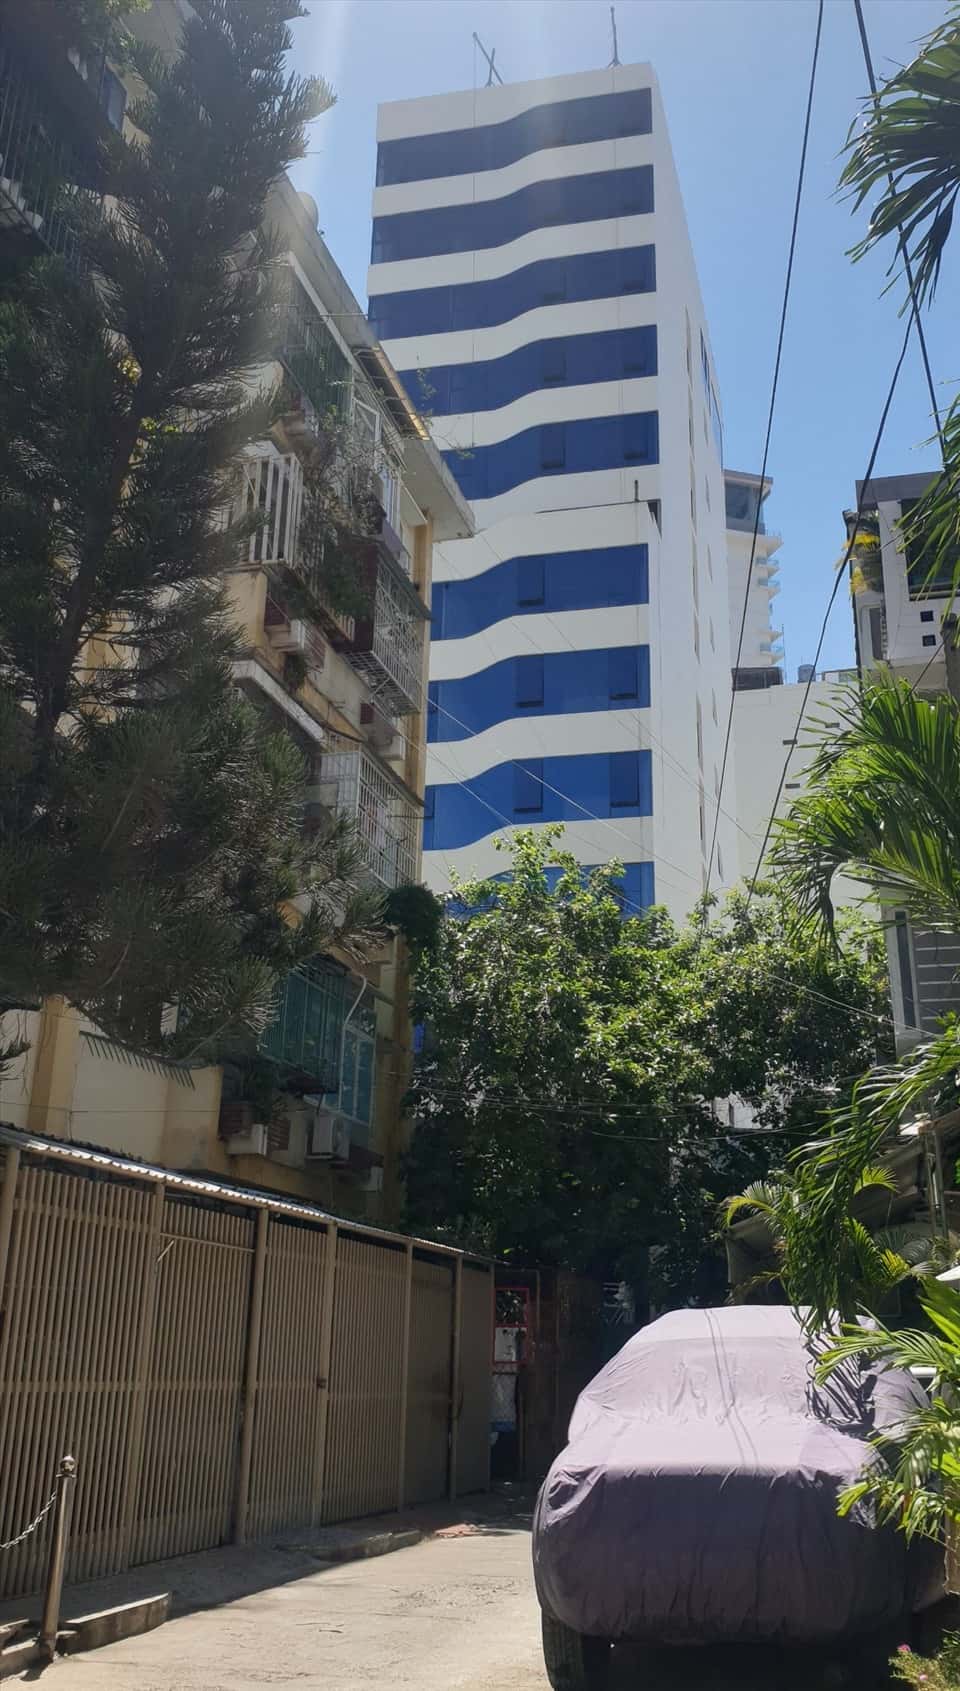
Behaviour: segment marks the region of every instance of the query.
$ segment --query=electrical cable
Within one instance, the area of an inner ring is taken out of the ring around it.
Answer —
[[[924,330],[922,324],[913,271],[902,223],[897,221],[898,245],[902,258],[910,296],[912,313],[916,326],[924,371],[943,462],[946,458],[946,449]],[[875,117],[879,118],[881,111],[880,98],[874,70],[861,0],[853,0],[864,60],[874,106]],[[896,183],[887,159],[887,177],[891,193],[896,193]]]
[[[763,496],[776,404],[797,239],[800,212],[824,13],[824,0],[819,0],[803,128],[790,238],[760,475],[760,481],[733,674],[737,673],[742,655],[759,531]],[[706,870],[701,928],[705,928],[708,917],[708,899],[719,824],[719,803],[722,798],[731,742],[736,694],[732,684],[722,756],[717,806]]]
[[[905,359],[914,325],[912,314],[908,320],[905,334],[894,370],[862,483],[858,504],[845,553],[838,567],[821,626],[810,676],[805,685],[791,748],[798,738],[822,651],[830,615],[841,583],[846,577],[856,538],[857,529],[862,516],[875,463],[896,389]],[[753,896],[761,871],[789,766],[790,754],[789,749],[781,772],[757,861],[747,892],[747,909]]]
[[[700,793],[702,782],[664,744],[640,710],[626,710],[622,714],[631,717],[668,762],[673,772],[680,775],[696,792]],[[543,618],[557,633],[571,652],[578,656],[584,648],[575,646],[557,621],[555,613],[539,610],[532,613]],[[522,625],[526,618],[516,617],[511,619],[504,618],[499,620],[512,620],[537,655],[544,655],[533,638]],[[719,806],[720,813],[747,838],[753,841],[753,837],[733,814]],[[475,631],[483,640],[495,662],[503,661],[502,654],[495,653],[487,628]],[[495,551],[484,533],[480,532],[473,539],[484,542],[497,564],[504,562]],[[453,575],[450,579],[462,581],[470,579],[460,572]],[[588,610],[594,607],[582,607]]]

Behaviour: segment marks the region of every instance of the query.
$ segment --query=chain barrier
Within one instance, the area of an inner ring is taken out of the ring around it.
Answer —
[[[36,1517],[19,1535],[4,1543],[0,1543],[0,1553],[10,1550],[22,1543],[37,1530],[51,1510],[56,1502],[58,1493],[55,1489]]]

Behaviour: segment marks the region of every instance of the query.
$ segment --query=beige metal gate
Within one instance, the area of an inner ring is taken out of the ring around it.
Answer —
[[[253,1444],[246,1536],[255,1537],[283,1527],[312,1525],[320,1518],[325,1361],[323,1354],[323,1312],[325,1275],[328,1265],[327,1235],[316,1228],[271,1218],[267,1242],[258,1379],[254,1409]]]
[[[412,1263],[411,1313],[408,1372],[405,1477],[405,1496],[408,1503],[435,1501],[447,1495],[449,1484],[449,1452],[451,1420],[452,1352],[454,1296],[454,1272],[448,1263],[420,1259],[416,1254]]]
[[[17,1536],[49,1496],[59,1458],[69,1451],[79,1462],[67,1574],[75,1581],[246,1537],[372,1513],[487,1485],[492,1278],[489,1265],[472,1265],[457,1251],[336,1221],[308,1205],[0,1129],[0,1543]],[[47,1539],[43,1529],[0,1556],[0,1597],[35,1591],[41,1582]]]
[[[146,1252],[150,1198],[148,1192],[55,1170],[26,1167],[21,1168],[16,1188],[0,1343],[0,1542],[13,1537],[33,1518],[48,1495],[60,1455],[69,1449],[79,1463],[68,1569],[70,1579],[95,1578],[124,1564],[124,1521],[128,1504],[126,1462]],[[42,1578],[45,1538],[39,1533],[3,1556],[3,1591],[10,1595],[36,1589]]]
[[[400,1467],[404,1353],[406,1348],[407,1251],[342,1234],[338,1241],[323,1518],[329,1522],[395,1508],[397,1502]]]
[[[456,1492],[462,1494],[484,1490],[489,1486],[490,1459],[491,1365],[493,1345],[493,1276],[489,1271],[464,1261],[461,1276],[461,1326],[459,1380],[457,1403],[458,1420],[456,1450]]]
[[[253,1241],[253,1224],[250,1217],[175,1200],[166,1201],[156,1268],[157,1282],[142,1465],[137,1492],[138,1527],[130,1548],[130,1562],[139,1563],[225,1543],[231,1536],[238,1431]]]

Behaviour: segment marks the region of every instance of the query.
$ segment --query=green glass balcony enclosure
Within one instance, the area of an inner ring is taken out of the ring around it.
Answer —
[[[278,352],[291,377],[320,416],[333,412],[341,416],[345,413],[349,398],[351,372],[349,361],[325,326],[319,313],[293,272],[287,267],[281,272],[276,285],[280,324]]]
[[[260,1041],[260,1054],[279,1065],[283,1082],[317,1093],[338,1091],[339,1085],[344,1023],[348,1007],[346,974],[319,960],[288,974],[280,990],[275,1019],[264,1032]]]

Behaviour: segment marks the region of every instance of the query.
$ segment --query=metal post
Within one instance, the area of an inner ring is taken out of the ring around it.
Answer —
[[[166,1194],[165,1184],[158,1182],[152,1194],[144,1251],[143,1283],[138,1314],[139,1327],[128,1437],[128,1457],[120,1541],[123,1566],[128,1567],[133,1559],[134,1537],[136,1531],[145,1439],[149,1380],[155,1336],[156,1308],[163,1255],[158,1248],[162,1234]]]
[[[16,1190],[21,1157],[19,1145],[8,1145],[5,1152],[3,1185],[0,1191],[0,1304],[2,1304],[6,1277],[6,1269],[12,1233]]]
[[[463,1295],[463,1256],[459,1255],[455,1258],[453,1306],[452,1360],[451,1365],[451,1399],[449,1497],[451,1502],[456,1500],[459,1451],[459,1426],[462,1409],[462,1317]]]
[[[327,1225],[324,1259],[324,1276],[320,1317],[320,1352],[317,1388],[321,1394],[313,1472],[311,1513],[314,1524],[321,1524],[326,1513],[327,1463],[327,1436],[330,1420],[331,1374],[333,1355],[338,1244],[338,1225],[331,1220]]]
[[[41,1657],[48,1662],[53,1661],[59,1627],[60,1608],[65,1568],[68,1526],[73,1484],[76,1478],[76,1460],[67,1454],[61,1459],[56,1478],[56,1500],[41,1623],[38,1642]]]
[[[409,1413],[409,1380],[413,1263],[413,1244],[407,1245],[402,1318],[403,1346],[401,1361],[401,1374],[399,1386],[399,1424],[400,1428],[397,1485],[397,1510],[402,1511],[405,1506],[406,1453]]]
[[[270,1214],[265,1206],[257,1211],[247,1336],[242,1421],[236,1483],[233,1542],[242,1544],[246,1541],[249,1498],[249,1491],[258,1388],[268,1229]]]

